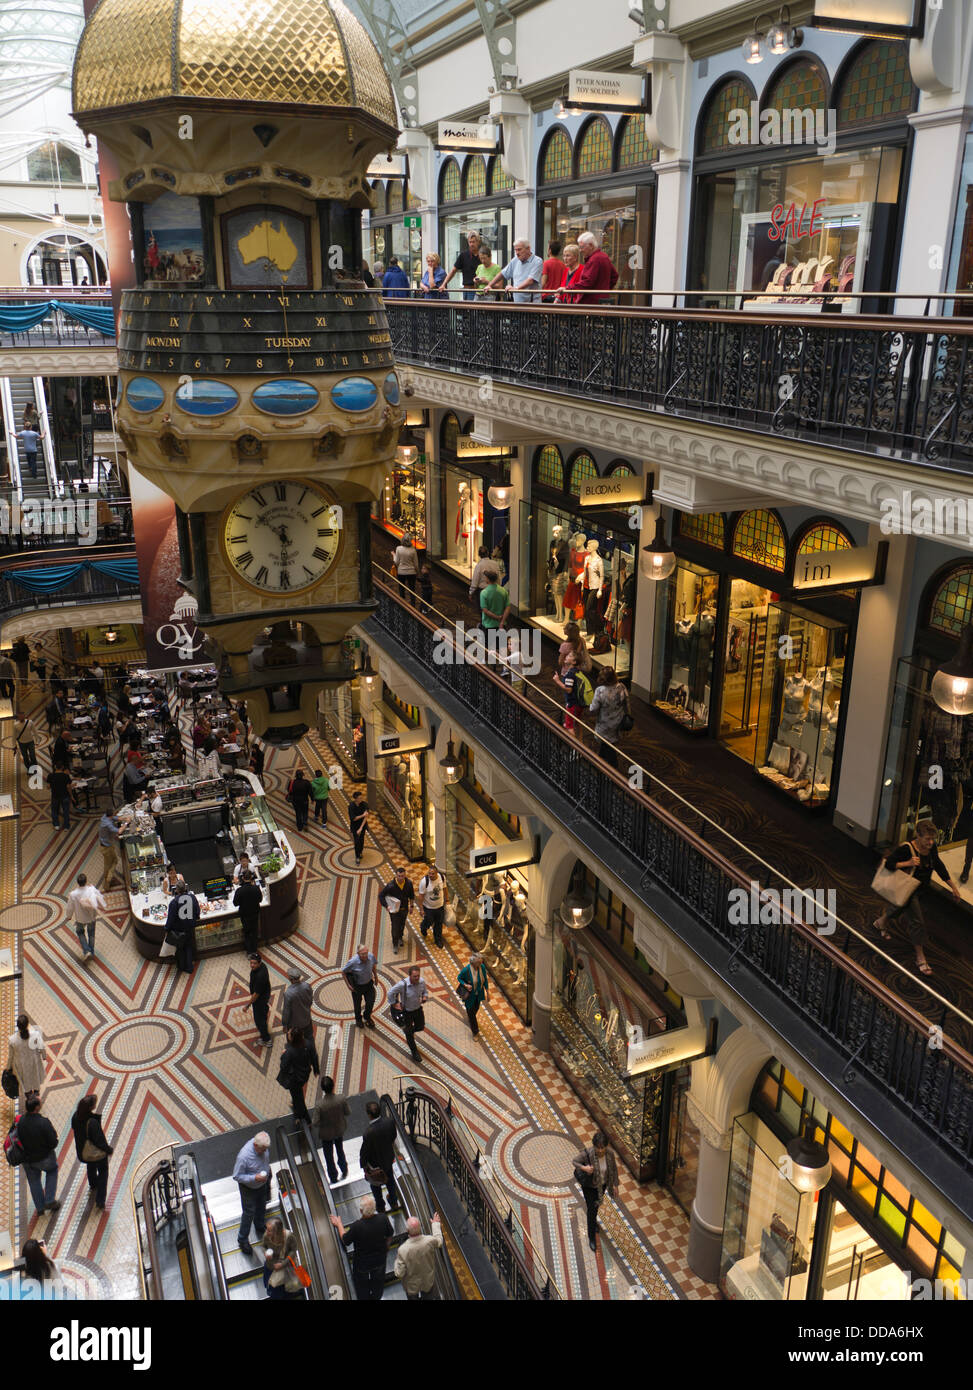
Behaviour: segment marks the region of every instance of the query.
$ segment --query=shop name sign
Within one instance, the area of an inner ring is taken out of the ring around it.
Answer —
[[[513,449],[511,445],[485,444],[477,440],[471,435],[458,435],[456,442],[456,457],[508,457],[512,455]]]
[[[639,474],[611,477],[586,479],[581,482],[579,500],[581,506],[602,506],[618,504],[639,503],[644,500],[644,480]]]
[[[793,587],[797,590],[809,590],[846,584],[860,585],[874,583],[879,566],[879,544],[865,547],[854,547],[833,551],[823,551],[799,555],[796,560]]]
[[[708,1026],[703,1024],[645,1037],[640,1027],[628,1025],[627,1074],[635,1075],[656,1070],[703,1056],[708,1051]]]
[[[533,838],[526,838],[521,840],[470,850],[470,875],[480,874],[490,870],[506,869],[536,862],[536,845]]]
[[[372,160],[366,170],[365,177],[370,180],[377,178],[405,179],[407,175],[406,158],[405,154],[381,154]]]
[[[438,135],[436,146],[439,150],[472,151],[494,152],[497,148],[498,138],[497,126],[493,122],[476,123],[450,122],[438,122]]]
[[[815,0],[813,27],[848,33],[860,33],[897,39],[920,38],[924,32],[926,0]],[[943,0],[928,0],[929,10],[943,9]]]
[[[383,734],[378,736],[376,753],[378,757],[386,756],[396,753],[424,749],[430,746],[429,730],[423,728],[419,728],[394,734]]]
[[[648,85],[642,74],[573,69],[569,71],[568,92],[564,105],[576,109],[598,109],[637,112],[651,110],[651,104],[647,97]]]

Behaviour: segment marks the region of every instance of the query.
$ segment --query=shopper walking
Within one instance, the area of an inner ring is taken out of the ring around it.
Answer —
[[[13,700],[15,694],[17,674],[15,666],[9,655],[5,653],[0,653],[0,697]]]
[[[15,727],[15,741],[25,767],[28,772],[37,765],[36,747],[32,722],[29,717],[23,717]]]
[[[360,1157],[363,1173],[371,1188],[372,1197],[379,1212],[385,1212],[383,1188],[387,1189],[389,1208],[395,1210],[400,1204],[394,1177],[395,1143],[397,1132],[394,1120],[382,1116],[381,1106],[376,1101],[368,1101],[365,1108],[369,1123],[362,1140],[360,1151]]]
[[[232,901],[239,913],[243,932],[243,945],[249,956],[258,949],[262,892],[257,885],[252,870],[247,869],[242,872],[240,885],[234,893]]]
[[[103,1129],[101,1116],[97,1111],[97,1096],[91,1092],[82,1098],[71,1120],[77,1159],[86,1165],[89,1194],[98,1210],[106,1209],[109,1171],[109,1159],[114,1149],[108,1142]]]
[[[590,674],[593,668],[592,658],[576,622],[572,621],[565,624],[564,631],[564,639],[558,649],[557,667],[559,672],[569,663],[586,674]]]
[[[105,899],[95,886],[88,883],[87,876],[81,872],[77,877],[77,885],[70,893],[68,899],[69,909],[82,951],[82,959],[85,964],[94,959],[95,926],[98,912],[107,912],[108,908]]]
[[[303,770],[299,770],[288,786],[287,797],[295,810],[296,828],[299,833],[304,830],[308,822],[311,785]]]
[[[98,837],[103,863],[103,885],[106,891],[110,891],[113,881],[117,878],[119,882],[124,883],[120,858],[120,823],[112,813],[106,811],[102,816],[99,824]]]
[[[27,683],[29,676],[30,654],[29,646],[25,639],[21,637],[14,641],[11,647],[11,657],[15,665],[18,680],[22,685]]]
[[[301,1029],[290,1029],[287,1035],[287,1043],[283,1053],[277,1078],[278,1083],[289,1092],[293,1112],[297,1119],[310,1121],[304,1094],[311,1073],[318,1074],[318,1061],[314,1047],[306,1041]]]
[[[29,1238],[24,1243],[21,1251],[22,1267],[19,1281],[10,1285],[10,1296],[16,1298],[46,1301],[60,1301],[66,1297],[73,1297],[69,1292],[66,1296],[64,1283],[58,1267],[48,1254],[45,1241]]]
[[[329,1076],[322,1076],[321,1081],[321,1094],[313,1110],[311,1119],[323,1151],[329,1179],[332,1184],[337,1183],[339,1167],[342,1180],[348,1177],[348,1165],[343,1146],[343,1139],[351,1112],[346,1099],[335,1091],[335,1081]]]
[[[195,964],[196,928],[200,918],[200,907],[196,895],[190,890],[182,877],[178,877],[175,886],[175,893],[169,905],[166,923],[166,932],[177,936],[176,959],[177,970],[191,975]]]
[[[19,1083],[21,1104],[24,1108],[30,1096],[39,1094],[45,1078],[46,1068],[46,1053],[44,1037],[40,1028],[36,1024],[31,1024],[28,1016],[23,1012],[15,1021],[15,1032],[8,1038],[8,1068],[13,1071]]]
[[[37,457],[39,445],[44,436],[35,429],[30,427],[26,427],[16,433],[22,444],[26,464],[30,471],[32,479],[37,479]]]
[[[566,278],[564,284],[555,297],[557,303],[562,304],[578,303],[581,297],[571,291],[582,271],[582,265],[580,249],[576,243],[567,243],[563,249],[563,256],[566,272]]]
[[[271,1193],[269,1152],[271,1143],[268,1133],[260,1131],[238,1151],[232,1174],[233,1179],[239,1185],[241,1200],[241,1221],[238,1233],[238,1246],[248,1256],[254,1253],[249,1238],[251,1227],[255,1230],[258,1241],[263,1240],[266,1230],[266,1207]]]
[[[375,982],[377,966],[377,959],[363,943],[358,948],[356,954],[342,967],[342,975],[352,994],[356,1026],[374,1028],[372,1013],[376,993]]]
[[[296,1272],[298,1249],[297,1238],[293,1231],[285,1231],[282,1221],[276,1217],[268,1220],[263,1240],[265,1261],[262,1273],[264,1286],[269,1299],[277,1301],[288,1301],[302,1299],[305,1292]]]
[[[380,1301],[384,1290],[387,1257],[393,1234],[393,1228],[386,1215],[377,1208],[373,1198],[364,1195],[359,1202],[360,1217],[346,1230],[338,1215],[332,1215],[331,1220],[346,1248],[353,1248],[352,1271],[357,1298],[361,1301]]]
[[[581,727],[578,721],[585,708],[581,684],[588,681],[587,675],[578,669],[570,658],[566,658],[560,671],[554,673],[553,681],[564,692],[565,706],[564,728],[566,732],[574,732],[581,739]]]
[[[409,297],[410,282],[408,276],[402,268],[397,258],[393,256],[390,260],[388,269],[383,278],[383,290],[386,298],[405,298]]]
[[[249,966],[250,970],[249,983],[251,992],[244,1004],[250,1004],[254,1024],[257,1029],[261,1043],[268,1045],[273,1042],[268,1030],[268,1021],[271,992],[269,973],[266,966],[257,950],[252,950],[249,956]]]
[[[602,1199],[606,1192],[613,1197],[617,1197],[619,1182],[617,1164],[604,1133],[599,1130],[593,1136],[590,1145],[574,1158],[575,1175],[581,1186],[587,1209],[587,1227],[589,1246],[592,1251],[596,1251],[596,1239],[598,1230],[597,1213]]]
[[[615,769],[618,765],[617,745],[626,720],[631,720],[628,692],[625,686],[618,680],[617,673],[613,667],[607,667],[600,673],[589,711],[596,716],[595,733],[602,741],[596,742],[596,750],[604,761]]]
[[[478,552],[479,557],[473,569],[470,581],[469,594],[479,618],[481,612],[480,595],[492,580],[490,576],[498,573],[495,562],[491,558],[490,550],[486,545],[480,545]]]
[[[918,969],[925,975],[933,974],[925,955],[928,933],[924,920],[921,903],[923,896],[928,893],[933,872],[948,885],[955,899],[962,903],[962,898],[937,850],[938,828],[932,820],[918,822],[914,840],[908,841],[886,855],[884,865],[890,871],[902,871],[914,877],[919,886],[903,905],[886,907],[874,924],[884,940],[891,940],[890,926],[892,922],[904,926],[906,937],[914,949]]]
[[[318,770],[311,782],[311,792],[314,804],[314,820],[327,826],[328,806],[328,801],[330,793],[330,779],[324,771]]]
[[[42,1105],[40,1097],[34,1093],[26,1102],[25,1111],[17,1121],[17,1132],[24,1151],[24,1170],[30,1192],[38,1215],[59,1210],[61,1204],[56,1198],[58,1174],[57,1154],[58,1136],[49,1120],[41,1113]]]
[[[298,967],[292,965],[287,971],[289,983],[283,996],[281,1010],[281,1022],[285,1035],[289,1029],[299,1029],[307,1040],[313,1045],[315,1030],[312,1013],[313,1003],[313,995],[312,988]]]
[[[59,821],[63,819],[63,830],[70,831],[70,819],[72,779],[65,766],[58,764],[48,776],[48,782],[50,793],[50,805],[52,824],[55,831],[59,831],[62,827]]]
[[[368,808],[361,792],[355,792],[349,802],[349,822],[352,835],[356,864],[360,864],[364,846],[365,835],[368,825]]]
[[[443,926],[445,914],[446,898],[445,880],[436,866],[431,866],[419,881],[417,890],[423,913],[420,923],[420,930],[424,940],[430,927],[432,927],[435,945],[441,948],[443,944]]]
[[[412,604],[416,607],[416,591],[417,579],[420,569],[419,555],[415,548],[411,535],[404,533],[399,544],[392,553],[392,558],[399,583],[409,590]]]
[[[437,1252],[444,1245],[439,1215],[434,1211],[431,1221],[431,1234],[423,1235],[420,1220],[415,1217],[409,1217],[406,1224],[408,1233],[407,1238],[398,1249],[394,1269],[395,1276],[400,1279],[409,1301],[430,1301],[436,1299],[436,1270]]]
[[[477,1037],[479,1033],[477,1014],[480,1006],[484,1001],[489,990],[489,979],[482,955],[473,952],[467,965],[459,971],[457,992],[466,1010],[472,1034]]]
[[[407,918],[415,902],[415,890],[403,867],[395,867],[392,880],[385,885],[378,895],[378,901],[389,913],[393,949],[398,952],[401,948]]]
[[[404,1033],[407,1045],[414,1060],[421,1063],[422,1058],[415,1043],[415,1033],[425,1029],[425,1021],[423,1007],[428,998],[428,990],[421,978],[420,966],[413,966],[406,977],[393,986],[388,995],[393,1013],[397,1016]]]
[[[499,572],[495,563],[491,558],[490,567],[485,569],[483,573],[486,583],[480,590],[481,627],[487,631],[505,627],[511,611],[509,591],[499,583]]]

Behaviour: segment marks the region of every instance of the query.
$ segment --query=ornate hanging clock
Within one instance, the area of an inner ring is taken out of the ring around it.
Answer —
[[[221,543],[224,556],[239,581],[264,594],[300,594],[323,580],[339,558],[344,541],[343,514],[335,496],[322,486],[298,479],[280,479],[247,489],[226,511],[221,521]]]

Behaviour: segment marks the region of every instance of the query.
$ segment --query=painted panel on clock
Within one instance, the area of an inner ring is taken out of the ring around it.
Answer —
[[[398,378],[395,373],[391,373],[386,377],[383,389],[383,393],[386,400],[392,405],[399,404],[400,394]]]
[[[350,412],[360,412],[370,409],[377,402],[378,392],[375,382],[363,377],[346,377],[331,389],[331,400],[337,408]]]
[[[132,409],[140,413],[150,413],[160,408],[165,399],[165,392],[159,383],[147,377],[137,377],[128,383],[126,395],[127,402]]]
[[[179,386],[175,394],[175,402],[179,409],[189,414],[199,416],[216,416],[224,414],[235,408],[239,401],[238,393],[228,384],[218,380],[201,378],[192,380]]]
[[[304,381],[282,378],[267,382],[254,389],[251,398],[253,405],[262,412],[274,415],[289,416],[305,413],[318,405],[319,393],[313,386]]]

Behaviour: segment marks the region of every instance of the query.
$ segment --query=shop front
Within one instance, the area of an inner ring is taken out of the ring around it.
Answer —
[[[527,912],[528,892],[526,866],[535,859],[533,844],[528,841],[519,818],[503,810],[476,778],[473,750],[461,743],[458,753],[464,769],[461,781],[446,786],[445,817],[445,878],[458,929],[472,950],[482,953],[493,983],[497,985],[525,1023],[530,1024],[534,985],[534,934]]]
[[[577,622],[595,667],[612,665],[623,680],[631,675],[637,583],[637,533],[630,527],[628,513],[581,502],[587,486],[600,480],[633,485],[641,500],[642,482],[629,460],[613,459],[601,473],[591,453],[580,449],[565,459],[557,444],[540,446],[534,454],[531,502],[521,502],[522,563],[519,608],[525,618],[560,643],[567,623]]]
[[[908,1301],[920,1280],[941,1280],[953,1297],[962,1297],[961,1272],[966,1252],[904,1184],[776,1060],[766,1066],[753,1091],[750,1111],[734,1121],[720,1265],[720,1287],[727,1298],[763,1301]],[[822,1168],[812,1170],[793,1143],[800,1137],[821,1146]]]
[[[368,229],[368,267],[370,272],[378,261],[387,269],[392,256],[397,258],[411,285],[417,285],[423,272],[421,230],[414,228],[407,228],[404,223],[405,212],[420,206],[402,179],[374,179],[371,185],[373,208]]]
[[[448,274],[461,250],[467,250],[467,237],[474,232],[478,234],[483,245],[491,250],[494,265],[503,268],[513,256],[513,208],[510,193],[514,183],[502,168],[499,154],[489,157],[474,152],[467,157],[461,167],[460,158],[450,156],[442,161],[439,180],[440,203],[438,220],[440,261]],[[461,299],[462,282],[458,274],[450,285],[450,292],[457,291],[453,298]]]
[[[825,64],[811,53],[780,64],[770,75],[761,94],[738,72],[721,79],[709,92],[698,119],[689,287],[708,293],[691,301],[701,307],[733,307],[738,301],[719,295],[765,293],[751,307],[800,305],[800,312],[857,311],[863,304],[851,295],[894,288],[899,209],[903,201],[911,133],[908,119],[919,98],[910,76],[906,42],[868,39],[853,50],[831,81]],[[793,117],[815,111],[837,122],[834,129],[820,132],[830,143],[793,126]],[[759,141],[776,128],[782,137],[772,144]],[[878,299],[864,308],[884,313],[886,302]],[[810,291],[827,299],[806,299]]]
[[[425,809],[427,804],[426,787],[425,751],[430,743],[428,730],[423,727],[420,709],[403,701],[383,682],[381,700],[377,706],[375,737],[375,770],[369,788],[369,801],[410,861],[428,860]]]
[[[471,438],[472,420],[468,420],[464,429],[455,415],[448,411],[440,424],[439,459],[430,471],[428,501],[429,530],[427,555],[466,581],[470,581],[481,547],[485,546],[500,568],[502,579],[509,570],[509,510],[494,508],[489,501],[489,488],[506,482],[506,472],[511,451],[509,446],[491,447],[481,445]]]
[[[424,412],[411,411],[401,433],[396,453],[388,468],[382,493],[372,505],[372,515],[396,543],[406,534],[411,536],[417,549],[423,552],[426,548],[426,493],[427,459],[421,444],[421,435],[413,432],[412,426],[421,427],[424,423]],[[386,564],[385,556],[379,556],[380,563]]]
[[[780,515],[761,509],[734,515],[677,513],[672,544],[678,558],[673,575],[658,584],[651,702],[657,711],[693,734],[712,737],[785,792],[811,808],[829,805],[837,782],[843,724],[842,691],[849,676],[860,587],[882,581],[884,557],[881,547],[857,546],[847,529],[831,518],[815,518],[800,525],[789,540]]]
[[[366,775],[367,760],[364,721],[361,710],[362,679],[357,676],[350,681],[328,686],[320,693],[318,701],[318,731],[335,751],[343,768],[353,780],[363,780]],[[356,649],[361,650],[360,639],[345,637],[343,646],[345,658],[351,658]]]

